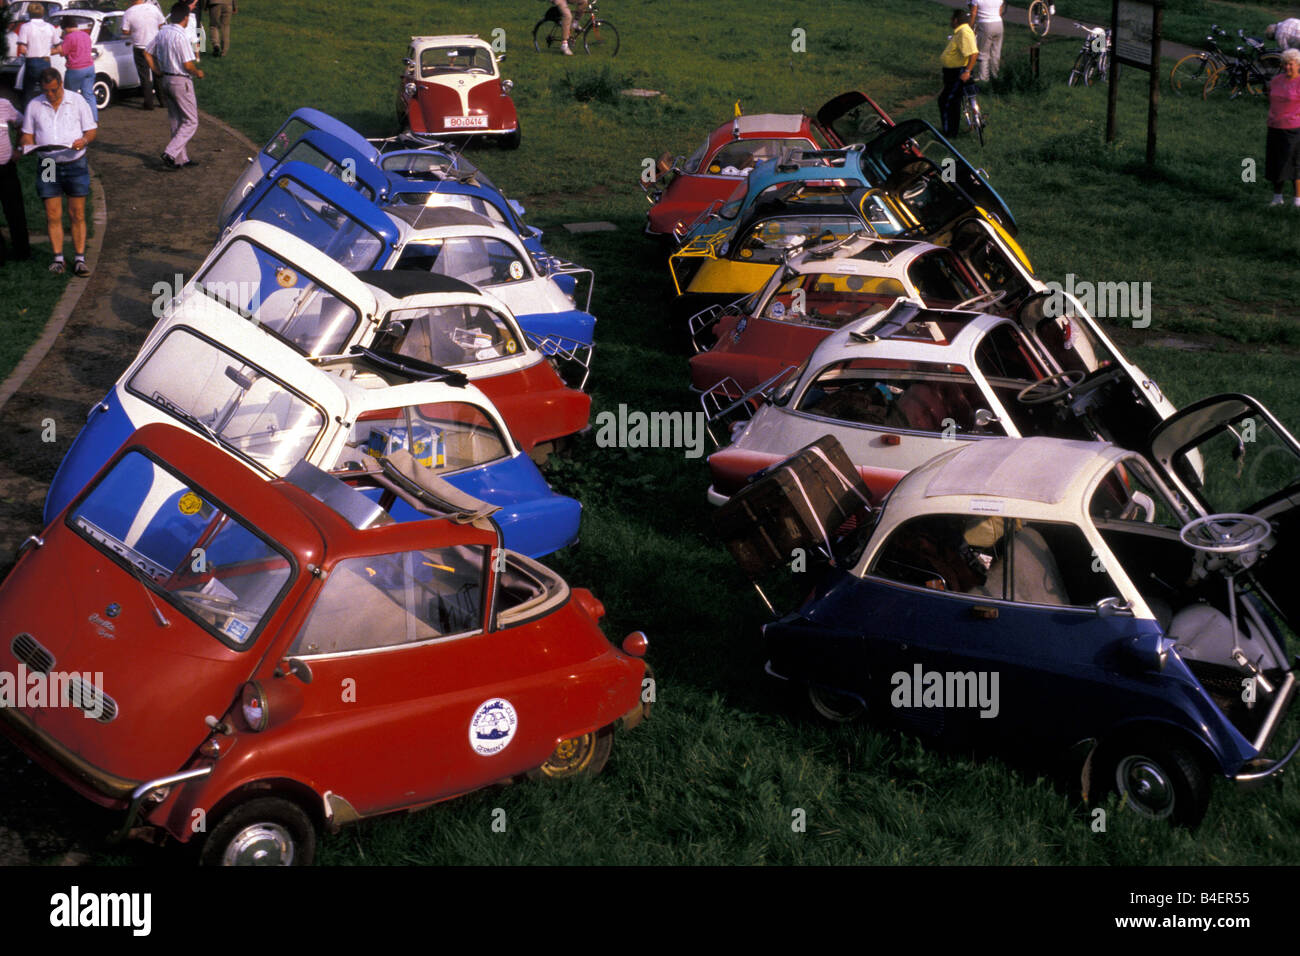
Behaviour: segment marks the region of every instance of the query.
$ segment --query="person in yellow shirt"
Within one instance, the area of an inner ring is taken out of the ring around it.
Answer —
[[[943,85],[938,102],[941,115],[941,131],[946,136],[955,135],[958,131],[960,105],[965,85],[969,81],[978,56],[978,48],[974,32],[964,11],[959,9],[953,11],[951,18],[953,33],[940,58]]]

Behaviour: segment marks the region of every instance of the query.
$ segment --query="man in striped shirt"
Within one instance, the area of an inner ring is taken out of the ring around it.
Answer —
[[[179,0],[172,6],[167,23],[161,28],[149,47],[148,54],[151,69],[161,77],[171,125],[172,137],[161,155],[162,164],[170,170],[199,165],[188,157],[185,146],[198,129],[198,112],[193,83],[194,78],[203,78],[204,74],[198,66],[192,43],[184,27],[190,13],[189,3]]]

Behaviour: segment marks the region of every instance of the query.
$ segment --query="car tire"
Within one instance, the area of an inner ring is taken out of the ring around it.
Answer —
[[[1198,755],[1182,744],[1155,736],[1142,736],[1104,748],[1098,766],[1094,768],[1093,777],[1098,795],[1113,791],[1119,795],[1123,806],[1148,819],[1166,821],[1175,826],[1196,829],[1206,813],[1210,795],[1209,777]]]
[[[97,74],[94,80],[92,90],[97,110],[102,110],[108,108],[113,100],[116,88],[114,83],[106,75]]]
[[[586,775],[594,776],[600,773],[607,763],[612,750],[613,734],[612,727],[604,729],[561,741],[546,762],[529,775],[535,779],[543,777],[557,779]]]
[[[260,865],[310,866],[314,859],[317,840],[316,826],[301,807],[285,798],[265,797],[239,804],[224,815],[206,838],[200,852],[199,864],[205,866]]]
[[[521,126],[517,124],[515,130],[501,137],[499,141],[502,149],[513,150],[518,148],[521,142]]]
[[[809,683],[806,687],[806,697],[807,703],[813,714],[822,721],[835,724],[849,723],[859,719],[866,711],[866,707],[860,699],[814,683]]]

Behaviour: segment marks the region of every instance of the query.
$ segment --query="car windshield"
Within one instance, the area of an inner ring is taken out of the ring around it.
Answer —
[[[286,551],[253,529],[251,523],[224,509],[195,488],[186,479],[137,450],[126,453],[95,485],[67,519],[68,524],[98,549],[125,566],[149,588],[191,618],[225,645],[241,650],[252,646],[261,628],[289,584],[293,569]]]
[[[950,251],[946,249],[936,249],[925,253],[915,259],[908,268],[908,278],[926,305],[933,308],[936,304],[955,305],[979,295],[980,291],[968,279]]]
[[[497,238],[477,236],[447,238],[443,240],[422,240],[410,243],[405,247],[396,268],[400,270],[421,270],[456,278],[480,287],[533,279],[531,270],[511,246]]]
[[[519,354],[524,349],[522,344],[503,316],[481,305],[464,305],[436,306],[394,310],[389,313],[373,346],[377,350],[388,351],[444,367],[457,367]]]
[[[335,468],[346,469],[350,462],[364,463],[364,457],[383,458],[398,450],[406,450],[418,464],[436,473],[443,474],[486,464],[507,456],[507,446],[501,432],[491,418],[480,408],[465,402],[443,402],[393,409],[367,411],[358,416],[343,455]]]
[[[476,72],[491,74],[495,72],[492,54],[488,48],[475,45],[465,46],[443,46],[426,48],[420,52],[420,76],[427,77],[451,73]]]
[[[735,252],[735,257],[749,262],[770,264],[783,261],[792,251],[809,244],[819,244],[842,239],[854,233],[863,231],[863,223],[855,216],[830,216],[803,215],[771,218],[757,223],[751,227]]]
[[[306,133],[316,128],[296,117],[291,117],[267,143],[262,152],[276,161],[281,160],[291,147]]]
[[[794,276],[781,284],[763,309],[762,316],[770,320],[835,329],[850,321],[885,309],[906,292],[902,284],[895,278],[827,273],[809,273]]]
[[[714,154],[707,168],[708,173],[734,176],[745,175],[758,163],[778,157],[784,147],[789,146],[794,142],[806,143],[784,139],[741,139],[725,144]]]
[[[376,265],[385,248],[383,240],[359,221],[301,183],[287,176],[282,176],[245,213],[245,219],[265,222],[279,228],[309,243],[350,271],[368,270]]]
[[[515,231],[515,224],[507,220],[500,209],[494,204],[474,195],[448,193],[440,190],[398,193],[394,198],[394,202],[403,205],[418,205],[428,207],[446,207],[462,209],[476,214],[497,223],[505,225]]]
[[[990,418],[982,425],[975,414],[989,404],[968,370],[961,365],[882,359],[856,359],[833,363],[820,371],[799,399],[798,410],[818,416],[852,423],[946,434],[1005,435],[1001,425]]]
[[[283,475],[306,456],[324,429],[325,419],[321,410],[277,379],[250,365],[243,359],[184,327],[170,331],[126,384],[128,389],[236,454],[278,476]]]
[[[368,200],[374,201],[374,191],[356,175],[355,161],[350,158],[341,163],[332,158],[310,143],[299,140],[285,155],[285,161],[296,161],[306,163],[353,187]]]
[[[1300,456],[1290,438],[1278,430],[1269,417],[1243,403],[1240,414],[1178,451],[1171,463],[1174,473],[1187,489],[1200,498],[1204,506],[1212,513],[1245,513],[1257,511],[1260,505],[1276,503],[1283,494],[1295,495],[1300,483]]]
[[[760,203],[788,203],[819,204],[844,207],[846,198],[856,189],[861,188],[860,184],[851,185],[842,180],[804,180],[771,184],[747,202],[745,198],[746,194],[742,184],[718,213],[725,219],[734,219],[743,208],[755,207]]]
[[[971,211],[972,207],[966,196],[944,179],[940,169],[924,161],[919,161],[905,170],[906,176],[893,193],[918,222],[920,232],[926,235],[935,233],[963,214]]]
[[[196,287],[211,298],[244,314],[275,336],[308,356],[341,354],[361,319],[357,307],[317,282],[314,278],[272,252],[245,239],[239,239],[228,244],[221,254],[195,281]]]

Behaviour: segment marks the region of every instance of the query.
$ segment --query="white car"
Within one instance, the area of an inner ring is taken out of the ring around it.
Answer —
[[[727,447],[709,457],[713,481],[708,500],[719,505],[745,484],[750,476],[829,433],[839,440],[878,500],[906,473],[957,444],[1036,435],[1082,440],[1108,440],[1130,449],[1140,449],[1153,428],[1176,411],[1153,382],[1129,362],[1082,313],[1053,317],[1042,295],[1023,305],[1015,319],[979,312],[927,310],[903,300],[885,312],[853,322],[823,340],[802,366],[768,397]]]

